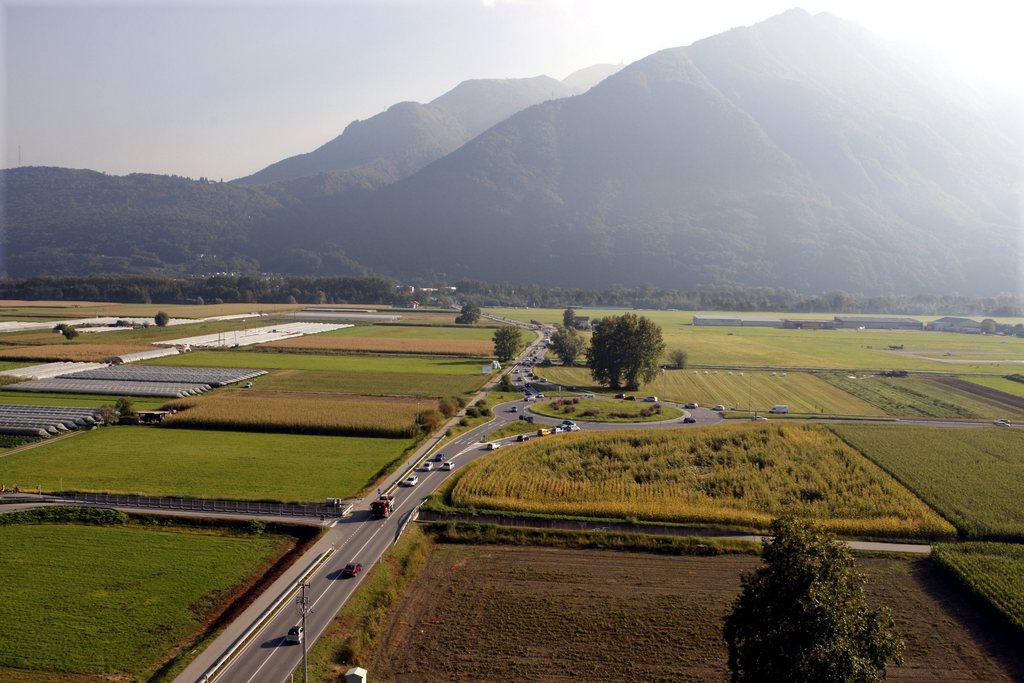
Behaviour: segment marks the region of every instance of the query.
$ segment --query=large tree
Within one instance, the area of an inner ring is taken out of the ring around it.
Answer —
[[[456,318],[455,323],[462,324],[471,325],[476,323],[481,317],[481,311],[478,305],[469,301],[468,303],[464,304],[459,314]]]
[[[585,339],[574,328],[568,327],[556,331],[551,337],[551,343],[554,352],[565,366],[572,366],[577,358],[583,353],[585,346]]]
[[[571,308],[566,308],[563,313],[563,327],[567,329],[575,327],[575,311]]]
[[[903,643],[895,632],[893,620],[887,608],[871,608],[864,599],[864,576],[856,570],[851,553],[848,548],[806,522],[786,517],[772,523],[770,537],[763,542],[762,567],[742,577],[742,591],[725,621],[724,634],[729,650],[729,665],[733,681],[883,681],[887,662],[901,663]]]
[[[616,389],[624,385],[631,390],[637,389],[641,382],[649,382],[658,374],[660,358],[665,348],[660,327],[647,318],[630,313],[619,316],[611,316],[600,319],[594,323],[590,346],[587,351],[587,364],[595,381]]]
[[[514,358],[521,345],[521,331],[517,326],[509,325],[500,327],[496,330],[493,336],[494,350],[495,356],[502,362],[506,362]]]

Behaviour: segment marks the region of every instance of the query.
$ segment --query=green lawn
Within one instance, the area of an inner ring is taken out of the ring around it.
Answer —
[[[383,469],[394,463],[414,441],[406,439],[365,438],[139,427],[106,427],[0,458],[0,482],[28,489],[58,490],[62,482],[65,490],[231,499],[316,502],[331,497],[353,497],[370,484]]]
[[[36,393],[5,391],[0,390],[0,404],[8,404],[50,406],[94,407],[116,403],[118,397],[109,395],[71,394],[47,393]],[[167,402],[167,398],[151,398],[133,397],[132,401],[135,409],[155,409]]]
[[[901,369],[998,374],[1019,371],[1024,357],[1024,338],[915,331],[855,330],[825,330],[819,331],[748,327],[693,327],[692,318],[702,312],[664,311],[635,311],[662,326],[667,349],[681,348],[688,351],[690,364],[744,367],[768,367],[846,369]],[[487,309],[491,312],[522,320],[538,319],[544,322],[561,322],[562,311],[551,309]],[[762,317],[795,318],[833,317],[829,314],[759,313]],[[625,311],[578,309],[577,314],[593,318]],[[889,345],[904,345],[903,352],[888,351]],[[998,360],[1013,360],[1019,363],[990,363]],[[718,315],[745,315],[740,313],[718,313]],[[933,318],[921,315],[922,320]]]
[[[1016,381],[1004,377],[968,375],[961,378],[978,385],[998,390],[1019,397],[1024,397],[1024,382]]]
[[[655,395],[662,399],[684,403],[693,401],[705,407],[721,404],[728,408],[745,410],[750,406],[762,412],[777,404],[787,404],[791,412],[800,414],[883,415],[883,411],[867,402],[827,383],[813,374],[798,372],[768,372],[688,369],[663,371],[655,380],[642,386],[637,393],[644,395]],[[594,385],[587,369],[553,366],[536,369],[539,374],[556,383],[581,387],[591,391],[608,391]]]
[[[531,404],[529,411],[551,417],[585,421],[623,423],[664,421],[679,418],[684,413],[676,407],[661,405],[661,412],[643,416],[641,412],[650,410],[654,404],[641,401],[590,399],[579,399],[577,403],[566,404],[558,399]],[[596,415],[586,415],[586,411],[596,411]],[[565,408],[571,408],[568,413]]]
[[[0,637],[0,677],[17,680],[15,669],[56,672],[59,678],[72,674],[100,675],[115,680],[147,678],[175,654],[176,647],[197,635],[212,612],[221,607],[229,592],[286,549],[287,541],[278,537],[248,537],[70,524],[14,524],[0,526]]]
[[[832,430],[896,478],[949,520],[963,533],[971,537],[1024,539],[1024,432],[1013,429],[990,427],[964,429],[899,425],[832,425]]]

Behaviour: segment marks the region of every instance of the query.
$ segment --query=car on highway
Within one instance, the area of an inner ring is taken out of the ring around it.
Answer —
[[[716,412],[723,412],[726,410],[724,405],[718,404],[713,407],[712,410]]]
[[[453,471],[455,468],[455,463],[452,461],[447,461],[442,465],[441,469],[444,471]]]
[[[695,418],[691,416],[686,416],[683,421],[686,424],[693,424],[697,422],[696,418]]]
[[[753,421],[763,422],[768,421],[768,417],[758,415],[753,418]]]
[[[420,469],[424,472],[431,472],[433,469],[433,464],[429,461],[423,463]]]
[[[285,644],[302,644],[304,634],[302,626],[292,626],[289,630],[284,639]]]
[[[581,397],[591,399],[595,398],[595,394],[587,392],[583,392]]]
[[[411,475],[402,481],[401,485],[405,487],[412,487],[418,484],[419,479],[416,475]]]
[[[517,413],[519,409],[518,406],[512,406],[509,410],[508,412],[513,413]]]
[[[700,406],[695,402],[689,402],[684,404],[684,408],[687,409],[696,409]]]
[[[628,395],[624,397],[624,400],[631,401],[636,401],[637,397],[633,395]]]
[[[490,442],[486,444],[486,450],[491,451],[496,450],[501,447],[502,444],[498,442]]]
[[[656,396],[648,396],[643,399],[644,402],[653,403],[657,403],[658,401],[658,397]]]
[[[341,578],[350,578],[354,576],[362,571],[362,565],[359,563],[348,563],[344,568],[341,573]]]
[[[432,457],[432,461],[435,462],[443,462],[445,457],[444,453],[439,452]]]
[[[523,442],[527,441],[531,438],[529,435],[525,434],[521,434],[517,436],[516,441],[519,442]]]

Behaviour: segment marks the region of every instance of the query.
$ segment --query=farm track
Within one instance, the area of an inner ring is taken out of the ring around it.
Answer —
[[[1024,397],[1015,396],[1011,394],[955,377],[935,377],[932,382],[971,394],[978,398],[995,404],[1001,407],[1007,406],[1017,410],[1024,411]]]

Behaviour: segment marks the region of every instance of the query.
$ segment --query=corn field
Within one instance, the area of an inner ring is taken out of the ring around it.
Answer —
[[[602,434],[577,433],[507,448],[467,469],[450,491],[451,504],[462,507],[683,523],[709,523],[764,528],[772,518],[788,512],[816,520],[824,527],[839,533],[901,537],[951,537],[955,529],[893,479],[826,429],[807,425],[752,425],[748,423],[685,431],[637,431]]]
[[[940,545],[935,547],[934,556],[939,563],[958,576],[963,583],[1005,616],[1024,634],[1024,546],[1012,544],[975,542],[953,545]]]
[[[235,430],[302,433],[395,438],[408,438],[418,434],[417,415],[422,411],[437,409],[436,400],[320,394],[308,394],[235,390],[171,402],[166,407],[181,411],[165,419],[165,426]]]

